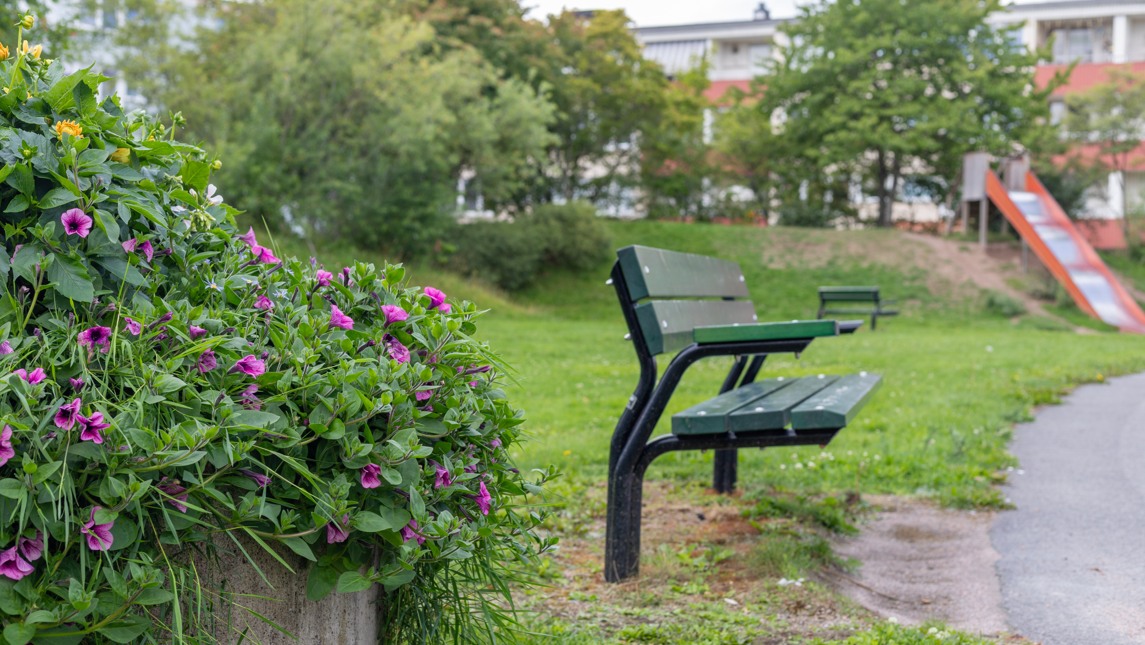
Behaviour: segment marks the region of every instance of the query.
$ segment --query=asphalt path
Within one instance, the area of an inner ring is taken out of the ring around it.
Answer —
[[[1080,387],[1060,405],[1041,408],[1034,422],[1017,426],[1011,449],[1020,461],[1020,470],[1012,473],[1004,492],[1017,509],[1001,513],[991,529],[991,539],[1001,558],[995,566],[1001,583],[1003,604],[1011,626],[1017,633],[1047,645],[1145,645],[1145,373]]]

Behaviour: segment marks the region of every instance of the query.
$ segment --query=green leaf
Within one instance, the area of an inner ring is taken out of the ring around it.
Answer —
[[[171,601],[176,597],[171,592],[161,588],[155,587],[151,587],[142,590],[136,599],[137,603],[143,605],[154,605],[163,604]]]
[[[386,481],[392,485],[397,486],[402,483],[402,475],[398,470],[388,467],[383,467],[381,470],[381,475]]]
[[[415,571],[411,569],[403,569],[403,570],[383,578],[381,582],[387,592],[389,592],[412,581],[415,576]]]
[[[10,616],[20,616],[24,611],[24,600],[15,592],[14,587],[15,583],[7,579],[0,579],[0,612]]]
[[[124,281],[135,286],[143,286],[146,282],[145,277],[134,267],[129,264],[125,259],[119,258],[103,258],[95,260],[95,264],[103,268],[110,274],[116,278]]]
[[[411,518],[407,511],[399,509],[392,509],[382,506],[379,513],[367,511],[358,512],[354,517],[353,522],[354,527],[363,532],[374,533],[386,530],[397,531],[408,524]]]
[[[90,68],[83,68],[58,81],[41,96],[47,101],[57,113],[63,112],[75,105],[75,99],[73,91],[78,84],[82,82],[89,73]]]
[[[14,168],[10,175],[5,180],[7,184],[23,195],[29,198],[33,198],[35,191],[35,182],[32,169],[28,164],[18,164]]]
[[[297,555],[313,562],[317,561],[309,544],[300,538],[293,537],[291,538],[285,538],[280,541],[285,544]]]
[[[30,206],[29,199],[23,195],[16,195],[13,199],[9,201],[8,205],[5,207],[4,212],[9,213],[13,213],[26,211]]]
[[[246,426],[258,428],[266,428],[280,419],[279,415],[271,413],[245,409],[236,411],[227,419],[229,426]]]
[[[158,392],[166,394],[181,389],[187,385],[184,381],[170,374],[163,374],[155,379],[155,387]]]
[[[205,162],[190,160],[186,160],[180,173],[184,185],[195,189],[200,193],[206,190],[208,184],[210,172],[210,165]]]
[[[306,596],[308,600],[316,602],[320,601],[330,594],[335,589],[338,579],[337,571],[330,567],[314,566],[310,570],[307,580],[306,587]]]
[[[113,592],[125,600],[128,596],[128,588],[125,580],[113,567],[104,567],[103,572],[106,579]]]
[[[19,499],[27,494],[27,488],[23,483],[15,479],[5,479],[0,481],[0,496],[12,499]]]
[[[39,484],[47,480],[59,470],[64,463],[60,461],[54,461],[47,464],[39,466],[33,478],[33,484]]]
[[[96,631],[115,643],[131,643],[138,637],[147,631],[152,627],[151,621],[140,617],[133,616],[112,623]]]
[[[39,249],[34,246],[26,246],[15,253],[11,265],[13,271],[16,275],[30,282],[35,282],[35,266],[40,263],[41,256]]]
[[[64,188],[53,188],[39,200],[38,205],[40,208],[45,210],[58,207],[76,201],[79,197],[70,191]]]
[[[337,591],[340,593],[350,593],[362,591],[369,589],[372,585],[372,581],[366,578],[356,571],[346,571],[337,579]]]
[[[86,268],[80,261],[69,256],[57,255],[55,261],[48,268],[47,273],[57,292],[67,298],[80,303],[90,303],[94,298],[94,289],[91,277]]]
[[[35,635],[37,630],[34,626],[17,623],[13,623],[6,626],[2,632],[9,645],[25,645],[30,642]]]

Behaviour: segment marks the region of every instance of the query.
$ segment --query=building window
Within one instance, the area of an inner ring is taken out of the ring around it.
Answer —
[[[1067,27],[1050,30],[1049,34],[1053,39],[1053,63],[1058,64],[1068,64],[1076,61],[1084,63],[1103,63],[1112,61],[1112,30],[1102,26],[1090,27]]]
[[[1052,125],[1057,125],[1063,122],[1065,118],[1067,110],[1066,103],[1062,100],[1058,100],[1050,102],[1050,120]]]
[[[749,56],[753,72],[758,74],[766,72],[772,57],[772,46],[769,44],[753,44],[749,50]]]

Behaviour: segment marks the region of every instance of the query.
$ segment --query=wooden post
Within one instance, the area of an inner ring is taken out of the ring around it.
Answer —
[[[962,234],[968,234],[969,230],[968,227],[969,219],[969,202],[964,199],[961,203],[961,214]]]
[[[979,229],[980,245],[985,252],[987,245],[987,223],[988,203],[988,199],[981,199],[979,202]]]

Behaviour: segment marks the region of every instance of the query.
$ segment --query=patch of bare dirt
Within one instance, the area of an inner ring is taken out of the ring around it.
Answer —
[[[861,562],[856,574],[827,573],[831,585],[874,613],[912,624],[938,619],[960,630],[991,636],[1003,636],[1008,630],[995,563],[999,557],[990,542],[989,529],[995,514],[991,512],[942,509],[927,501],[896,497],[869,498],[880,510],[871,521],[862,525],[858,537],[836,539],[834,545],[837,554]]]

